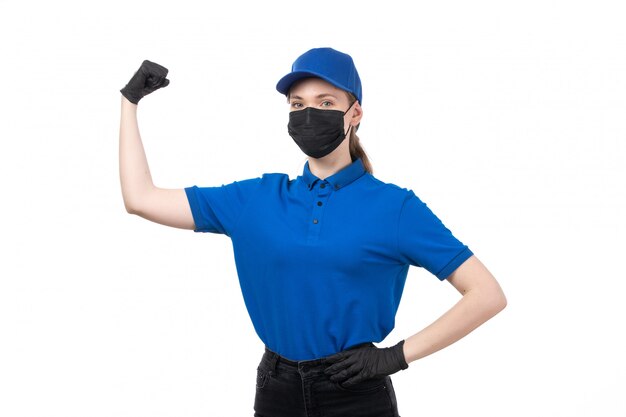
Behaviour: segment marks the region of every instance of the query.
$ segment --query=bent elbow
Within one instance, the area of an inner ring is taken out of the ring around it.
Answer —
[[[135,203],[129,199],[124,199],[124,204],[126,212],[130,214],[137,215],[138,215],[140,211]]]
[[[498,303],[497,304],[497,312],[504,310],[504,308],[508,305],[508,301],[505,295],[502,293]]]
[[[494,316],[503,310],[507,306],[508,302],[507,298],[502,291],[498,291],[497,293],[492,296],[489,305],[489,309],[492,316]]]

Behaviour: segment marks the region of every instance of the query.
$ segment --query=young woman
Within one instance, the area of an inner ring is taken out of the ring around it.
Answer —
[[[362,86],[351,56],[330,48],[315,48],[304,53],[293,63],[292,70],[277,83],[277,90],[286,96],[290,107],[288,133],[308,157],[301,175],[292,180],[285,174],[272,173],[219,186],[164,189],[153,184],[139,133],[136,115],[138,101],[145,95],[169,84],[166,68],[146,60],[121,91],[120,166],[122,193],[127,212],[161,224],[201,232],[226,234],[231,238],[243,297],[256,332],[266,347],[257,371],[255,417],[308,416],[398,416],[398,407],[390,375],[464,337],[503,309],[507,301],[497,281],[466,244],[461,243],[412,191],[377,179],[356,134],[362,118]],[[389,348],[374,346],[391,332],[410,264],[425,268],[439,279],[448,281],[463,297],[432,324]]]

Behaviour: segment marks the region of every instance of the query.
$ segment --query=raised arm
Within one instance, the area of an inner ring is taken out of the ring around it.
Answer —
[[[144,96],[159,88],[167,86],[170,82],[165,78],[168,69],[149,61],[144,61],[139,69],[124,88],[120,90],[122,94],[119,145],[119,164],[122,195],[127,212],[157,223],[173,227],[193,230],[195,225],[184,189],[167,189],[156,187],[153,182],[139,131],[137,116],[138,101]]]

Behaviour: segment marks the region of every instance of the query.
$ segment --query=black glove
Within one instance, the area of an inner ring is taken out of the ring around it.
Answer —
[[[120,90],[123,96],[133,103],[137,105],[140,99],[161,87],[165,87],[169,84],[169,80],[166,78],[168,71],[168,69],[158,64],[145,59],[140,67],[135,73],[126,86]]]
[[[334,382],[339,382],[343,387],[348,387],[367,379],[390,375],[401,370],[407,369],[408,365],[404,356],[403,350],[404,340],[392,347],[380,348],[373,346],[367,346],[340,352],[327,358],[327,362],[333,364],[325,369],[325,373],[330,376],[330,380]]]

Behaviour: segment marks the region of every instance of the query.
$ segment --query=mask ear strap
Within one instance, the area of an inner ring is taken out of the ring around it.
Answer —
[[[345,115],[352,107],[357,101],[356,99],[343,114]]]
[[[352,128],[352,125],[349,125],[349,127],[347,131],[345,133],[344,138],[347,137],[348,137],[348,133],[350,133],[350,129]]]
[[[358,100],[355,100],[344,113],[344,116],[352,107],[357,101]],[[352,125],[350,125],[348,129],[345,133],[344,137],[347,137],[348,133],[349,133],[351,128],[352,128]]]

